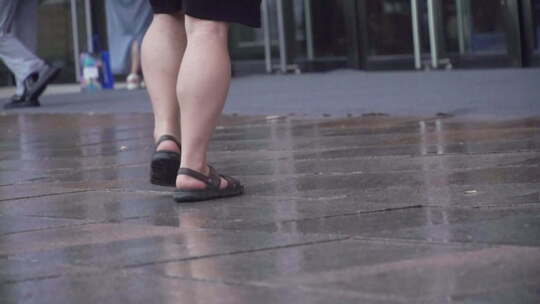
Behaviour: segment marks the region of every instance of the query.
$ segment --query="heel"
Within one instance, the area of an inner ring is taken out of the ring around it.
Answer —
[[[155,152],[151,162],[151,171],[150,182],[153,184],[163,186],[175,186],[177,173],[180,165],[180,158],[178,153],[167,151],[159,151]]]

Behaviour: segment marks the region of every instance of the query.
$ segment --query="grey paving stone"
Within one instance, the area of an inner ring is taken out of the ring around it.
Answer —
[[[63,228],[42,230],[23,233],[4,235],[0,236],[0,242],[8,244],[10,246],[0,247],[0,256],[10,256],[18,254],[40,251],[44,251],[80,245],[85,245],[106,244],[112,242],[124,240],[139,239],[147,237],[171,235],[177,233],[177,230],[160,227],[153,227],[132,225],[114,224],[90,224]]]
[[[93,220],[96,221],[121,221],[122,219],[129,218],[165,214],[177,214],[179,207],[171,198],[169,193],[119,192],[112,191],[110,192],[99,192],[90,191],[84,192],[52,196],[48,196],[32,198],[14,201],[5,201],[0,204],[0,213],[2,214],[60,218]]]
[[[540,240],[536,237],[540,232],[540,212],[538,207],[531,208],[489,209],[474,209],[464,208],[452,209],[427,207],[429,208],[414,208],[393,210],[388,212],[369,213],[285,222],[259,226],[254,228],[263,231],[294,233],[327,233],[350,236],[383,238],[391,240],[404,239],[412,239],[437,242],[466,242],[492,244],[505,244],[540,247]]]
[[[98,303],[193,303],[226,304],[249,303],[313,303],[317,304],[330,303],[386,303],[398,303],[384,298],[380,299],[374,299],[368,296],[327,293],[318,291],[308,291],[296,288],[273,288],[257,286],[230,285],[210,282],[183,280],[134,274],[130,272],[119,272],[110,274],[88,276],[84,275],[38,280],[0,286],[0,293],[3,297],[3,303],[10,304],[36,303],[45,304],[64,304],[79,303],[83,304]],[[48,292],[53,289],[57,292]]]
[[[11,245],[0,250],[0,270],[5,281],[19,281],[33,279],[44,276],[56,276],[71,273],[111,269],[131,268],[142,265],[149,265],[165,262],[187,260],[229,255],[244,252],[260,251],[319,243],[332,242],[345,239],[339,236],[323,235],[280,234],[250,231],[232,231],[208,230],[121,224],[91,224],[82,226],[0,236],[0,243]]]
[[[349,294],[368,295],[374,299],[403,302],[428,302],[432,303],[453,302],[484,298],[492,292],[499,293],[503,290],[513,294],[506,299],[520,299],[530,304],[539,299],[540,295],[534,291],[534,284],[540,277],[540,268],[534,264],[540,259],[540,250],[531,248],[507,247],[479,247],[475,245],[468,247],[458,244],[437,244],[380,241],[346,241],[310,246],[304,246],[271,251],[249,253],[198,260],[144,266],[135,270],[145,274],[157,274],[181,279],[216,280],[231,284],[242,284],[249,283],[261,286],[295,286],[307,290],[315,290]]]
[[[146,273],[164,275],[168,277],[203,280],[215,280],[230,284],[247,283],[266,286],[300,286],[304,277],[314,278],[318,275],[336,273],[357,267],[368,267],[372,265],[383,265],[398,263],[402,261],[413,261],[450,255],[461,252],[471,252],[487,247],[472,244],[468,246],[453,244],[432,244],[416,242],[392,242],[380,240],[346,240],[340,241],[256,252],[245,253],[194,260],[145,265],[133,269],[141,273]]]
[[[82,221],[69,219],[57,218],[32,217],[24,216],[11,216],[5,215],[0,207],[0,236],[9,234],[33,231],[55,228],[77,225],[86,223],[86,221]]]
[[[408,204],[383,205],[358,203],[337,199],[308,200],[304,199],[284,199],[268,197],[246,196],[242,199],[220,202],[221,206],[216,206],[212,208],[196,208],[184,209],[174,214],[162,214],[125,220],[124,222],[141,224],[171,226],[176,227],[222,229],[243,231],[250,230],[257,230],[260,225],[274,224],[278,225],[282,222],[292,222],[305,219],[327,217],[335,217],[350,214],[381,212],[389,209],[416,208]]]
[[[495,247],[469,252],[465,252],[419,259],[400,261],[388,264],[353,267],[345,270],[301,278],[297,284],[306,285],[316,289],[348,290],[402,297],[408,298],[412,302],[428,302],[432,303],[449,302],[474,302],[486,297],[486,294],[506,292],[512,294],[513,301],[521,300],[525,303],[533,303],[540,300],[540,296],[534,286],[540,278],[540,269],[537,265],[540,260],[540,253],[537,249],[518,247]]]
[[[0,302],[35,303],[153,302],[244,303],[421,303],[532,302],[538,299],[538,283],[540,183],[540,119],[480,120],[426,116],[319,119],[223,116],[212,142],[209,160],[219,171],[239,178],[247,186],[245,196],[193,204],[176,204],[171,198],[172,188],[148,184],[148,163],[153,149],[152,118],[149,114],[65,115],[18,115],[2,116],[0,138]]]
[[[459,171],[403,172],[373,173],[368,173],[356,172],[352,174],[343,174],[325,175],[319,174],[296,176],[289,176],[273,182],[256,186],[251,190],[257,193],[263,194],[274,193],[282,193],[282,191],[298,191],[350,189],[354,189],[361,185],[362,189],[382,188],[401,186],[400,187],[424,188],[459,185],[473,187],[480,185],[485,185],[523,183],[540,183],[540,170],[536,167],[518,167],[516,168],[494,168]]]
[[[32,183],[27,183],[25,184],[3,186],[0,187],[0,202],[27,198],[44,196],[65,194],[67,193],[82,192],[85,190],[76,187],[70,188],[61,187],[57,185],[46,184]]]
[[[484,212],[487,213],[493,213],[501,217],[494,216],[488,219],[481,219],[478,221],[465,221],[465,223],[443,223],[436,225],[428,225],[423,227],[407,228],[397,230],[392,232],[386,231],[372,235],[380,237],[423,240],[445,242],[449,241],[454,242],[477,242],[495,244],[507,244],[540,247],[540,239],[536,237],[540,235],[540,208],[527,210],[529,214],[524,214],[520,212],[506,210],[498,212]],[[453,216],[450,212],[446,213],[442,212],[441,216]]]
[[[449,155],[418,157],[403,156],[387,157],[366,157],[339,159],[300,160],[294,159],[288,160],[285,153],[275,161],[262,159],[245,162],[241,160],[234,162],[230,160],[219,162],[220,167],[236,175],[257,175],[261,174],[270,175],[277,175],[287,167],[291,168],[290,172],[294,174],[318,174],[363,173],[383,173],[421,171],[451,171],[496,168],[528,166],[540,167],[540,158],[538,153],[534,152],[522,153],[466,155]],[[288,162],[295,165],[288,167]]]
[[[10,160],[0,161],[0,169],[7,174],[14,172],[21,171],[31,174],[37,174],[45,172],[50,175],[54,175],[64,173],[68,173],[84,169],[95,169],[114,166],[119,167],[129,165],[143,164],[143,160],[136,155],[131,155],[127,157],[124,153],[121,158],[115,156],[101,157],[101,156],[82,158],[60,158],[38,159]],[[147,164],[147,159],[144,159],[144,163]]]
[[[381,156],[387,156],[408,155],[412,156],[423,155],[438,155],[441,151],[445,151],[441,154],[461,154],[466,153],[471,154],[473,153],[478,154],[482,153],[486,154],[491,153],[505,153],[521,151],[533,151],[538,152],[540,149],[540,140],[530,140],[498,142],[465,145],[463,144],[435,145],[433,144],[424,146],[416,145],[387,146],[385,147],[358,147],[352,148],[348,147],[344,147],[319,151],[300,151],[295,154],[295,159],[333,159],[340,158],[363,157],[374,155]]]
[[[540,183],[521,183],[499,184],[477,185],[446,185],[434,186],[429,184],[416,187],[412,186],[403,186],[397,185],[389,187],[366,188],[360,187],[356,188],[297,191],[295,196],[313,199],[323,197],[339,198],[353,202],[362,203],[368,203],[385,205],[387,204],[391,205],[396,203],[429,206],[452,207],[467,207],[471,208],[496,206],[501,207],[520,206],[540,203]]]
[[[309,73],[301,75],[257,75],[235,78],[232,83],[229,99],[225,109],[226,113],[233,113],[253,115],[281,115],[291,113],[301,116],[320,117],[325,113],[336,117],[345,117],[349,114],[356,116],[376,112],[399,116],[422,115],[433,115],[439,112],[468,117],[527,117],[540,114],[540,108],[537,102],[540,91],[536,81],[540,74],[539,69],[490,69],[451,71],[432,71],[428,74],[411,71],[376,73],[353,70],[343,70],[321,73]],[[16,110],[17,113],[151,113],[151,107],[146,90],[134,91],[119,90],[99,92],[95,94],[68,94],[53,96],[44,96],[42,101],[46,106],[40,108]]]

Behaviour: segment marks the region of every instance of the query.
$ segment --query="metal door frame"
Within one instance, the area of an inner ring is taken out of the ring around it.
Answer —
[[[277,12],[277,16],[275,16],[277,20],[278,45],[279,57],[279,63],[274,66],[272,59],[272,44],[270,14],[270,4],[268,0],[263,0],[261,5],[262,15],[262,24],[264,36],[265,62],[267,74],[276,71],[282,73],[286,73],[292,71],[300,73],[299,65],[293,64],[296,53],[295,46],[295,39],[294,16],[293,12],[292,1],[288,0],[276,0]],[[308,46],[308,52],[310,47],[312,48],[312,36],[307,38]],[[311,17],[311,11],[305,13]],[[311,22],[308,27],[311,29]]]
[[[430,62],[423,65],[422,62],[422,48],[420,34],[420,8],[418,4],[418,0],[411,0],[411,12],[413,39],[413,44],[415,67],[418,70],[427,67],[437,69],[442,65],[445,65],[451,68],[450,61],[446,56],[446,47],[444,41],[444,36],[442,20],[442,4],[441,0],[427,0],[428,26],[430,50]]]
[[[80,51],[79,23],[79,20],[77,12],[78,8],[77,0],[70,0],[71,21],[72,25],[72,32],[73,54],[75,74],[76,81],[79,82],[80,80],[80,65],[79,61]],[[86,39],[87,52],[94,52],[93,37],[92,12],[92,4],[90,0],[84,0],[85,25]]]

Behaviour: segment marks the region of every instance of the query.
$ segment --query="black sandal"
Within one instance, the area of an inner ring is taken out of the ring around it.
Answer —
[[[163,186],[175,186],[177,173],[180,166],[180,155],[178,152],[165,150],[161,151],[156,150],[153,154],[151,162],[150,182],[153,184]],[[181,145],[177,139],[170,135],[163,135],[158,140],[155,146],[155,150],[163,141],[173,141],[181,150]]]
[[[206,184],[206,188],[202,189],[184,190],[178,189],[174,192],[173,197],[176,202],[195,202],[228,197],[237,196],[244,193],[244,186],[240,184],[240,182],[233,178],[228,176],[218,174],[213,167],[209,166],[210,170],[209,177],[199,172],[186,168],[180,168],[178,174],[179,175],[186,175],[202,182]],[[221,178],[225,179],[228,183],[227,187],[220,190]]]

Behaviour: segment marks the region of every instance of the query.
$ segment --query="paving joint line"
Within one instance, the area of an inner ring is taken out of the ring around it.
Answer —
[[[101,222],[95,221],[93,222],[87,222],[62,225],[52,227],[48,227],[40,229],[33,229],[21,231],[12,232],[8,233],[0,234],[0,238],[13,235],[20,234],[36,232],[46,231],[62,229],[91,225],[98,224]]]
[[[395,238],[371,237],[350,235],[346,235],[351,237],[350,241],[362,241],[388,244],[393,243],[397,243],[411,245],[429,245],[452,246],[458,246],[462,248],[485,248],[514,247],[534,249],[540,251],[540,246],[524,245],[505,243],[499,243],[473,242],[449,241],[448,242],[438,241],[432,241],[417,239]]]
[[[66,192],[56,193],[49,193],[45,194],[28,196],[11,198],[5,199],[0,199],[0,203],[6,202],[9,201],[13,201],[29,199],[45,197],[59,196],[63,195],[79,193],[90,192],[92,192],[96,190],[84,189],[86,190],[81,189],[81,190],[70,191]],[[30,185],[32,184],[27,184]]]
[[[43,281],[51,279],[55,279],[60,278],[64,276],[63,274],[54,274],[56,275],[52,275],[40,276],[26,279],[16,280],[10,280],[0,281],[0,286],[5,285],[11,285],[23,283],[32,282],[36,282]]]
[[[299,219],[294,219],[275,222],[273,223],[285,223],[298,222],[316,220],[326,219],[331,218],[347,216],[352,216],[356,215],[369,214],[398,211],[412,209],[418,209],[423,208],[426,206],[417,204],[418,205],[412,205],[397,207],[391,207],[380,209],[373,210],[369,210],[354,212],[339,214],[324,216],[318,217],[314,217]]]
[[[141,267],[171,263],[178,262],[186,262],[196,260],[206,259],[211,258],[231,256],[241,254],[269,251],[274,250],[283,249],[306,246],[328,243],[345,241],[351,239],[351,236],[346,236],[336,235],[336,238],[332,239],[328,239],[322,240],[291,244],[269,247],[254,249],[250,249],[211,254],[204,255],[192,257],[169,259],[151,262],[136,264],[130,264],[118,267],[114,267],[114,269],[133,269]]]

